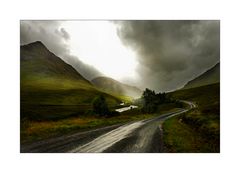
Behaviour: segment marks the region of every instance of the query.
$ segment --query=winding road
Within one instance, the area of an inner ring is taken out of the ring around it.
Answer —
[[[163,149],[162,142],[162,130],[161,126],[164,121],[169,118],[183,113],[197,106],[191,102],[182,101],[189,105],[189,109],[182,109],[171,113],[163,114],[151,119],[144,120],[132,122],[122,125],[115,125],[102,128],[85,132],[81,132],[70,135],[63,136],[26,145],[21,146],[21,152],[25,153],[34,152],[32,153],[39,152],[41,153],[46,152],[51,152],[49,153],[58,152],[83,153],[100,153],[104,152],[117,153],[142,153],[161,152]]]

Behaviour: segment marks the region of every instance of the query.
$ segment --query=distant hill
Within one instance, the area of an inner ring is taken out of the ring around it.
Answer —
[[[188,82],[183,88],[184,89],[192,88],[201,86],[206,85],[217,83],[221,82],[220,81],[220,63],[217,63],[216,65],[205,72],[196,78]]]
[[[106,93],[104,93],[97,89],[71,66],[58,57],[47,49],[45,45],[39,41],[20,47],[20,88],[21,110],[21,118],[25,117],[38,120],[45,119],[63,118],[72,115],[77,115],[86,112],[86,110],[91,109],[91,103],[95,96],[100,95],[100,94],[105,96],[109,105],[111,106],[118,105],[121,100]]]
[[[136,98],[141,96],[142,92],[139,88],[132,86],[124,84],[111,78],[107,77],[96,77],[98,78],[94,78],[91,82],[97,87],[107,92],[119,94],[129,96]]]

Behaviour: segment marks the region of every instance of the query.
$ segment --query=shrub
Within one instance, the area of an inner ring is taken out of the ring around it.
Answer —
[[[108,106],[106,102],[106,100],[104,96],[100,95],[101,96],[98,96],[94,99],[92,104],[93,108],[93,112],[99,115],[100,116],[108,115],[109,114],[109,110]]]

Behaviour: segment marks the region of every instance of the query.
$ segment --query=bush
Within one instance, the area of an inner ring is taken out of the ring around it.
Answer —
[[[106,100],[104,96],[100,95],[101,96],[98,96],[94,99],[92,104],[93,108],[93,112],[99,115],[100,116],[108,115],[109,114],[109,110],[108,106],[106,102]]]

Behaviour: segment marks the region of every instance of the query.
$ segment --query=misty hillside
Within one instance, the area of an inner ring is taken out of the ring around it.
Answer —
[[[185,85],[183,89],[185,89],[197,87],[205,85],[213,84],[215,83],[219,83],[220,81],[220,63],[217,63],[216,65],[205,72],[196,78],[190,81]]]
[[[37,42],[31,43],[30,44],[21,46],[20,56],[21,60],[21,78],[23,79],[32,77],[36,78],[37,76],[42,78],[55,77],[70,79],[79,80],[89,85],[91,85],[92,84],[81,75],[70,65],[66,63],[61,59],[48,50],[42,42],[38,41]]]
[[[91,82],[97,87],[107,92],[119,94],[129,96],[136,98],[141,96],[142,92],[139,88],[132,86],[124,84],[113,79],[108,77],[96,77],[98,78],[94,78]]]
[[[32,119],[37,119],[39,120],[44,119],[61,118],[72,115],[76,115],[80,113],[84,113],[86,110],[91,109],[92,100],[98,95],[104,95],[110,107],[111,105],[119,105],[120,99],[102,92],[98,90],[71,66],[49,51],[41,42],[37,41],[20,47],[20,75],[21,81],[20,85],[21,113],[21,118],[26,117]]]

